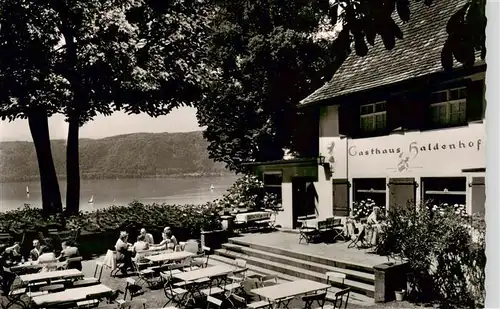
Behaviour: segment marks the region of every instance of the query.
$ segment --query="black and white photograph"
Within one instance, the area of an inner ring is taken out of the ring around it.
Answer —
[[[499,156],[498,127],[498,68],[498,1],[471,0],[0,0],[0,309],[152,309],[243,308],[336,309],[499,308],[498,229]]]

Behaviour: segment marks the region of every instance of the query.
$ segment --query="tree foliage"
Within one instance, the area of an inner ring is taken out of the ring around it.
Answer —
[[[2,51],[0,61],[2,117],[11,120],[22,117],[35,105],[49,116],[55,113],[65,113],[69,124],[67,154],[68,193],[67,202],[72,214],[78,211],[79,189],[78,128],[99,113],[107,115],[118,109],[130,113],[146,113],[153,117],[166,114],[174,108],[191,103],[199,97],[203,67],[198,52],[204,38],[203,18],[205,18],[202,1],[176,0],[167,2],[155,0],[134,1],[130,0],[75,1],[59,0],[3,1],[0,7],[0,38]]]
[[[410,1],[422,2],[418,0],[330,0],[298,1],[286,0],[240,1],[216,0],[216,8],[211,25],[212,33],[207,48],[209,52],[208,63],[213,67],[207,96],[199,106],[198,117],[200,124],[207,127],[205,136],[210,143],[209,149],[212,159],[225,162],[232,170],[241,170],[240,163],[247,161],[261,161],[281,159],[283,155],[283,148],[297,148],[294,144],[298,134],[297,120],[301,118],[296,108],[298,102],[328,81],[341,63],[353,52],[360,56],[366,56],[370,47],[379,35],[387,49],[392,49],[404,35],[394,18],[398,17],[404,22],[410,21],[412,11]],[[450,18],[447,29],[448,38],[442,50],[442,64],[445,69],[452,69],[453,59],[467,66],[474,64],[475,52],[485,55],[485,0],[470,0]],[[433,0],[424,0],[423,10],[432,5]],[[312,122],[310,128],[317,126]]]

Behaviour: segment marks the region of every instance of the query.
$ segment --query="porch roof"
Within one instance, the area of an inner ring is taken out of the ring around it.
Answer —
[[[244,166],[252,166],[273,165],[298,165],[296,164],[305,165],[317,165],[317,158],[296,158],[292,159],[288,159],[265,161],[251,162],[247,162],[241,164]]]

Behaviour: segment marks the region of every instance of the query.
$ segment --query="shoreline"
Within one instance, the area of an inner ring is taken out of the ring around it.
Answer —
[[[221,177],[238,176],[237,174],[230,172],[222,172],[218,173],[214,172],[215,173],[187,173],[181,174],[159,175],[151,175],[139,176],[135,175],[118,177],[115,176],[99,177],[95,175],[88,176],[82,175],[80,179],[83,180],[113,180],[136,179],[148,179],[185,178],[192,178],[215,177]],[[7,183],[14,183],[36,181],[40,180],[39,176],[26,176],[25,179],[14,178],[10,179],[0,179],[0,184]],[[58,180],[66,180],[66,175],[58,175]]]

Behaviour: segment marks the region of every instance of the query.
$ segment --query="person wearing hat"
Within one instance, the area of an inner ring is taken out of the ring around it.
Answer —
[[[127,275],[127,269],[132,266],[132,251],[128,249],[133,245],[129,243],[128,242],[128,233],[124,231],[121,231],[118,239],[115,245],[116,255],[116,262],[123,265],[120,269],[123,275]]]

